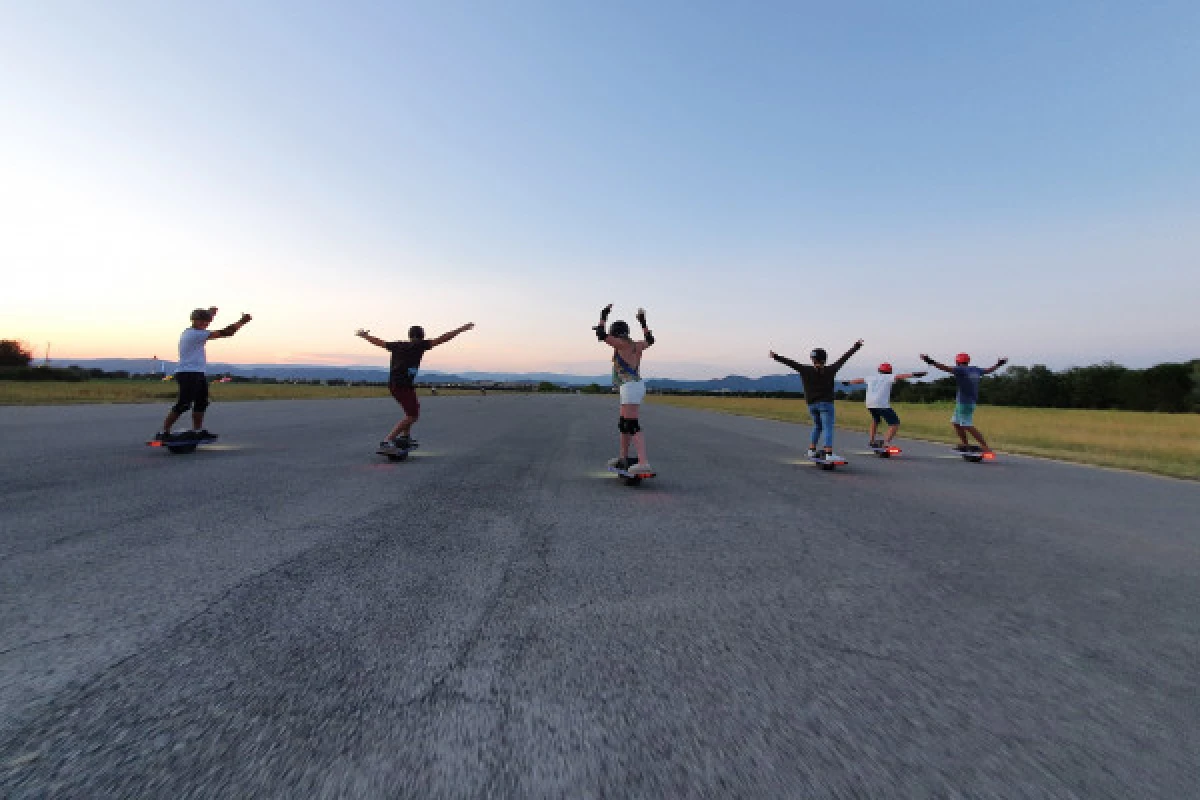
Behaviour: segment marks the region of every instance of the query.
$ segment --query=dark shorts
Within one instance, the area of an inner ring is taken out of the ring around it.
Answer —
[[[401,406],[407,416],[413,418],[414,420],[418,418],[420,413],[420,404],[414,388],[411,386],[402,385],[394,382],[389,382],[389,390],[392,395]]]
[[[900,424],[899,418],[895,411],[890,408],[867,408],[876,424],[882,421],[890,426]]]
[[[209,404],[209,387],[205,372],[178,372],[174,376],[179,392],[178,402],[173,407],[173,412],[182,413],[190,408],[197,412],[204,412]]]

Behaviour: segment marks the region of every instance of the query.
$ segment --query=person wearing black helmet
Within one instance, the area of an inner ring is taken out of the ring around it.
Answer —
[[[217,306],[206,309],[196,309],[190,314],[191,326],[182,332],[179,342],[179,359],[174,376],[179,392],[178,400],[165,417],[161,431],[154,436],[157,441],[191,440],[205,442],[217,440],[218,436],[204,429],[203,420],[210,400],[206,375],[206,347],[207,341],[234,336],[252,317],[244,312],[238,321],[216,331],[207,330],[217,312]],[[193,429],[177,436],[171,432],[172,427],[189,407],[192,411]]]
[[[827,352],[821,348],[815,348],[810,353],[811,365],[805,365],[777,354],[773,350],[768,353],[771,358],[790,367],[799,373],[802,381],[805,400],[814,423],[808,453],[809,458],[816,457],[819,438],[824,438],[824,458],[828,461],[843,461],[833,451],[833,442],[835,419],[835,375],[864,344],[861,338],[841,357],[831,365],[827,365]]]
[[[872,418],[870,426],[868,447],[885,447],[890,445],[898,430],[900,423],[899,417],[891,406],[890,398],[893,385],[898,380],[904,380],[915,377],[924,377],[928,373],[923,371],[894,375],[891,363],[885,362],[879,365],[877,375],[865,379],[861,378],[846,381],[846,385],[866,385],[865,397],[867,409]],[[884,440],[876,439],[879,422],[885,422],[889,426]]]
[[[607,462],[609,466],[628,470],[631,475],[653,474],[648,458],[646,445],[640,424],[640,405],[647,391],[639,371],[644,351],[655,343],[655,337],[648,327],[644,309],[639,308],[636,315],[644,337],[639,340],[631,339],[629,324],[620,319],[605,328],[613,304],[608,304],[601,312],[599,324],[593,327],[597,340],[612,347],[613,383],[619,387],[620,399],[620,413],[618,427],[620,434],[620,456]],[[637,463],[629,466],[629,450],[632,443],[637,454]]]
[[[965,451],[970,448],[967,438],[967,432],[978,441],[985,454],[993,453],[979,430],[974,426],[973,417],[978,399],[978,394],[981,378],[996,371],[1008,362],[1007,357],[1002,357],[991,367],[984,369],[970,365],[970,356],[966,353],[958,353],[955,358],[955,367],[950,367],[934,360],[926,354],[920,354],[921,360],[938,369],[953,375],[957,385],[955,410],[951,422],[960,444],[954,448],[959,451]]]
[[[377,346],[386,349],[391,353],[388,389],[406,414],[391,430],[384,441],[380,442],[380,450],[405,449],[412,444],[411,431],[420,414],[420,404],[415,391],[415,381],[424,353],[432,348],[445,343],[462,333],[473,329],[475,323],[469,323],[430,340],[425,338],[423,327],[414,325],[408,331],[409,339],[388,342],[372,335],[365,329],[357,330],[356,335]]]

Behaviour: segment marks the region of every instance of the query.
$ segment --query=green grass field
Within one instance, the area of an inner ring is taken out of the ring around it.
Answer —
[[[176,384],[170,381],[105,380],[98,379],[78,383],[49,381],[0,381],[0,405],[39,405],[129,403],[169,403],[177,397]],[[329,386],[294,384],[214,383],[209,387],[213,402],[300,399],[366,398],[390,396],[385,387]],[[478,394],[472,390],[452,390],[438,389],[439,395]],[[428,395],[430,390],[422,389],[419,394]]]
[[[1048,457],[1088,464],[1129,469],[1183,478],[1200,479],[1200,415],[1058,409],[1039,409],[979,406],[974,421],[996,451]],[[651,396],[651,402],[811,425],[806,404],[800,399]],[[953,406],[948,404],[894,404],[902,423],[899,436],[950,443],[957,442],[949,422]],[[837,427],[844,430],[867,431],[871,419],[862,402],[838,401],[837,406]],[[855,443],[866,437],[854,436]]]

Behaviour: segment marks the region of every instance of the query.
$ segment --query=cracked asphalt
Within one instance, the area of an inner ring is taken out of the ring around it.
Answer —
[[[805,427],[651,405],[643,415],[658,478],[631,489],[602,470],[616,440],[613,398],[493,395],[425,398],[418,455],[397,465],[373,455],[373,446],[398,415],[390,399],[215,404],[208,421],[223,436],[218,448],[178,457],[142,446],[164,411],[147,405],[0,409],[0,797],[571,797],[945,797],[1180,798],[1197,796],[1200,783],[1200,485],[1018,457],[974,466],[935,445],[909,442],[896,460],[861,455],[861,434],[838,433],[849,467],[829,474],[800,459]]]

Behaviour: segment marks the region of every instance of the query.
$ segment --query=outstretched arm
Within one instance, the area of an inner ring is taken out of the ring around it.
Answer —
[[[996,364],[989,368],[982,370],[983,374],[990,374],[1001,368],[1003,366],[1008,362],[1008,357],[1000,357],[996,363]]]
[[[232,337],[247,323],[252,319],[251,315],[243,312],[241,318],[236,322],[221,329],[214,331],[210,331],[208,339],[211,340],[215,339]],[[215,307],[211,310],[215,313]]]
[[[370,334],[369,330],[363,329],[359,329],[355,335],[381,348],[386,348],[386,342],[383,340]]]
[[[769,356],[774,360],[784,364],[796,371],[800,372],[802,368],[802,365],[795,361],[786,357],[778,355],[773,351],[769,351]]]
[[[862,378],[854,379],[843,381],[844,384],[849,385],[856,385],[865,384],[866,380]]]
[[[860,338],[847,352],[832,365],[832,371],[837,372],[863,345],[864,341]]]
[[[926,354],[921,354],[920,357],[922,361],[938,369],[948,373],[953,373],[953,368],[936,361],[931,358]]]
[[[895,380],[905,380],[917,377],[923,377],[929,374],[925,371],[916,371],[918,372],[907,373],[903,373],[895,376]]]
[[[636,315],[636,318],[642,329],[646,348],[655,344],[655,338],[652,332],[648,329],[645,309],[639,308]]]
[[[474,323],[468,323],[452,331],[447,332],[430,341],[430,347],[435,347],[445,343],[459,335],[474,328]]]

